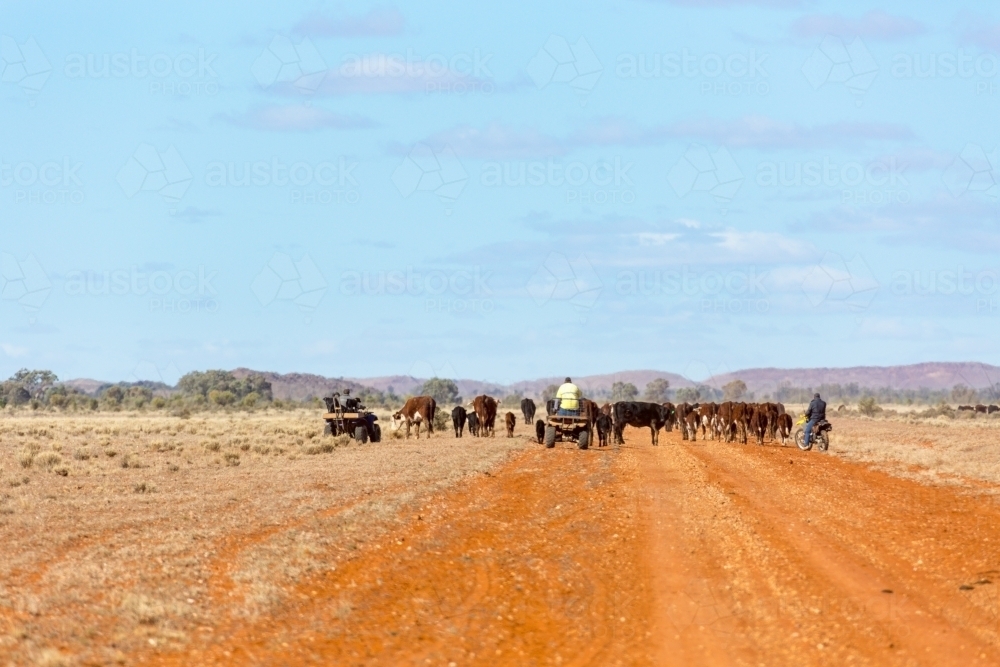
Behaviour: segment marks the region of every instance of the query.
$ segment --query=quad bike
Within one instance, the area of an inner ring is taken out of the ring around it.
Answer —
[[[587,416],[581,411],[579,414],[561,415],[556,412],[547,416],[544,433],[544,444],[546,448],[553,448],[556,442],[566,440],[576,442],[579,449],[587,450],[593,438],[593,432],[591,423]]]
[[[366,409],[359,399],[351,397],[347,394],[343,397],[337,391],[331,396],[323,399],[328,412],[322,416],[326,423],[324,434],[335,436],[345,434],[363,444],[370,441],[377,444],[381,439],[381,428],[377,421],[378,417]]]
[[[817,422],[814,426],[812,436],[808,445],[805,442],[804,433],[808,418],[803,414],[796,423],[796,429],[794,433],[794,440],[799,449],[803,451],[809,451],[812,447],[813,443],[818,443],[818,449],[821,451],[827,451],[829,446],[829,433],[832,429],[832,424],[825,419]]]

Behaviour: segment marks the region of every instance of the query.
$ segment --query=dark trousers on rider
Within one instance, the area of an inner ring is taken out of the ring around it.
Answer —
[[[807,446],[811,442],[813,430],[817,422],[817,419],[810,419],[807,423],[805,427],[804,442]]]

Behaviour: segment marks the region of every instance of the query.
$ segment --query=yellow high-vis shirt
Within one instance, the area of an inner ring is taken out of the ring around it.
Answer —
[[[559,406],[561,409],[572,410],[579,410],[579,401],[581,397],[581,391],[574,383],[564,383],[559,388],[555,397],[560,401]]]

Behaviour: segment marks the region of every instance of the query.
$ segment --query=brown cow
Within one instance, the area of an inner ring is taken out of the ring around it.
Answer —
[[[677,422],[682,434],[682,440],[689,440],[689,435],[687,425],[687,416],[692,410],[691,405],[686,402],[675,405],[675,409]]]
[[[416,424],[416,438],[419,439],[420,427],[422,422],[427,422],[427,438],[433,433],[433,422],[436,410],[436,402],[434,398],[429,396],[417,396],[409,398],[401,409],[392,415],[392,426],[394,431],[399,429],[398,419],[405,421],[406,429],[406,438],[410,437],[410,424]]]
[[[507,412],[505,416],[505,424],[508,438],[513,438],[516,424],[516,416],[511,412]]]
[[[678,417],[676,406],[670,402],[665,402],[661,405],[667,409],[667,419],[664,425],[667,432],[671,432],[677,423]]]
[[[698,423],[702,430],[703,439],[706,439],[706,435],[710,435],[713,440],[715,439],[715,433],[712,425],[714,421],[717,411],[717,405],[714,403],[700,403],[698,410]]]
[[[791,415],[783,413],[777,417],[778,430],[781,440],[782,446],[784,446],[787,438],[791,437],[791,433],[793,426],[793,421]]]
[[[693,409],[687,412],[684,423],[684,429],[687,437],[683,439],[688,439],[693,442],[696,441],[697,432],[700,419],[699,412]]]
[[[769,438],[772,442],[776,440],[777,436],[779,410],[777,404],[768,402],[769,403],[762,404],[765,408],[768,422],[767,429]]]
[[[743,402],[733,403],[732,410],[732,427],[735,440],[737,436],[742,444],[747,444],[747,430],[748,424],[747,422],[750,410],[748,405]]]
[[[986,414],[987,412],[987,406],[982,404],[978,404],[976,405],[975,405],[974,409],[976,413],[982,413]]]
[[[764,442],[764,438],[768,428],[768,415],[766,406],[761,404],[754,404],[751,409],[752,410],[749,421],[749,427],[755,438],[758,445],[763,446]]]
[[[732,442],[734,438],[733,425],[733,402],[727,401],[720,404],[717,409],[715,421],[715,427],[717,432],[725,442]]]
[[[497,414],[497,410],[500,402],[493,398],[484,394],[474,398],[470,404],[477,415],[479,422],[480,435],[483,437],[491,437],[495,436],[495,422]]]

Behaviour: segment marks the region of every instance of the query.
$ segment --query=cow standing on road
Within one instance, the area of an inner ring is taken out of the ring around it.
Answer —
[[[421,423],[427,422],[427,438],[433,433],[433,423],[436,410],[436,402],[434,398],[429,396],[418,396],[409,398],[402,408],[391,416],[393,431],[398,430],[400,420],[406,424],[406,439],[410,436],[410,424],[416,424],[416,438],[419,439]]]
[[[786,441],[791,435],[793,424],[792,416],[782,412],[777,419],[778,433],[781,439],[782,446],[784,446]]]
[[[456,406],[451,413],[456,438],[461,438],[462,436],[464,427],[467,420],[467,413],[464,407],[460,406]]]
[[[656,403],[623,401],[613,404],[613,425],[616,443],[624,444],[623,433],[625,426],[642,427],[649,427],[651,431],[651,439],[654,446],[658,445],[658,430],[664,426],[668,419],[667,410],[661,405]]]
[[[609,435],[613,428],[612,418],[608,414],[600,413],[596,421],[596,426],[599,442],[599,447],[604,447],[608,445]]]

